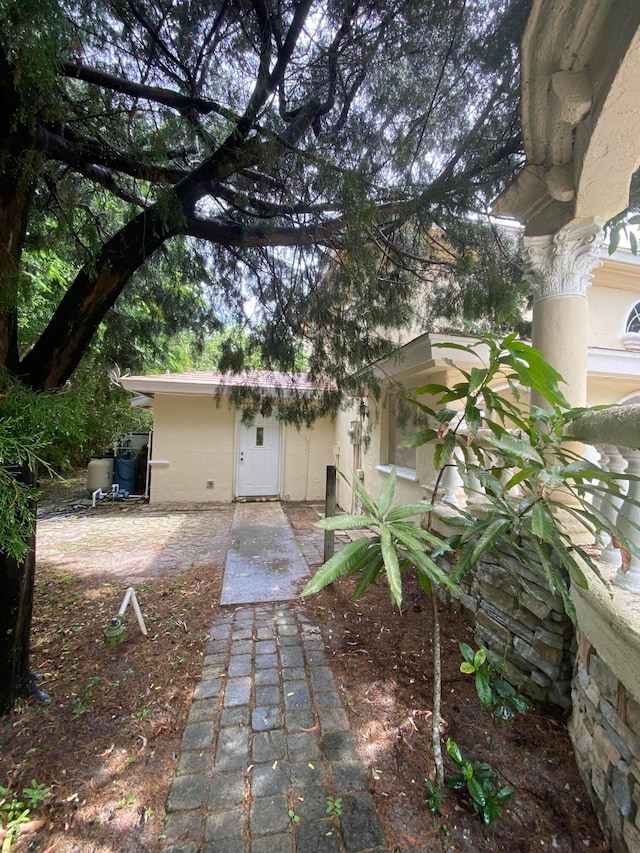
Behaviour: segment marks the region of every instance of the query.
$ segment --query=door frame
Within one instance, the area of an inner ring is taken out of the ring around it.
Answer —
[[[272,497],[280,499],[282,490],[284,459],[284,434],[283,423],[273,416],[267,417],[258,415],[254,419],[250,427],[260,426],[260,421],[271,424],[272,422],[277,428],[277,437],[278,445],[277,452],[278,456],[277,465],[277,476],[278,480],[277,487],[275,491],[266,495],[239,495],[240,469],[241,435],[242,429],[248,426],[242,423],[242,414],[238,411],[236,421],[235,439],[234,492],[234,499],[239,500],[264,497]]]

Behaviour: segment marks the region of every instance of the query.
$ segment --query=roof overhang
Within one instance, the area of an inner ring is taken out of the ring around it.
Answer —
[[[304,374],[290,374],[265,371],[253,371],[237,374],[224,374],[213,372],[198,372],[178,374],[157,374],[120,377],[120,383],[125,390],[153,399],[158,394],[199,396],[212,396],[227,395],[242,389],[256,391],[268,396],[293,396],[297,394],[316,396],[321,393],[334,391],[335,387],[330,382],[312,381]]]
[[[489,348],[484,344],[476,346],[475,352],[466,352],[459,347],[469,347],[477,343],[477,339],[472,337],[452,334],[426,333],[414,339],[403,346],[393,355],[386,359],[379,361],[373,368],[374,375],[380,380],[389,379],[403,384],[424,382],[428,381],[429,376],[439,371],[478,366],[489,356]]]

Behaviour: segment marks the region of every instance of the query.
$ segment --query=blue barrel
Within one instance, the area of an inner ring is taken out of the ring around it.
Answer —
[[[136,476],[137,460],[135,456],[119,456],[115,460],[114,483],[118,485],[121,492],[125,491],[131,494],[134,492]]]

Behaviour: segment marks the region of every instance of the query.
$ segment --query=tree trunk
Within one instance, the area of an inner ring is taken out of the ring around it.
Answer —
[[[34,678],[30,670],[30,638],[35,572],[35,531],[28,544],[30,549],[24,561],[19,561],[0,552],[0,577],[2,581],[2,595],[0,599],[0,715],[8,713],[19,696],[28,696],[34,693]],[[16,480],[34,486],[36,479],[35,473],[24,467],[16,470]],[[36,509],[34,500],[33,513]]]
[[[36,157],[34,133],[20,121],[20,98],[5,53],[0,48],[0,101],[3,105],[3,120],[5,129],[0,135],[0,363],[13,373],[17,372],[19,355],[18,346],[17,301],[19,269],[30,207],[34,189],[33,164]]]

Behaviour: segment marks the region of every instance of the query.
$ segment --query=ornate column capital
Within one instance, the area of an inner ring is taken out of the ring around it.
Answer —
[[[592,270],[601,265],[600,251],[604,242],[604,220],[595,218],[571,224],[561,229],[555,234],[524,238],[524,247],[525,275],[534,288],[534,301],[539,301],[566,296],[586,296],[587,289],[591,282]]]

